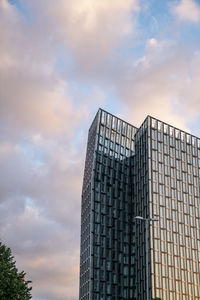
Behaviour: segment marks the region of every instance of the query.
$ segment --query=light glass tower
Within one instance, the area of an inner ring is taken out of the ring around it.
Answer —
[[[152,291],[153,297],[159,297],[164,300],[171,299],[178,300],[191,299],[200,299],[200,200],[199,196],[200,170],[200,139],[151,117],[147,117],[148,131],[148,143],[149,190],[150,194],[148,198],[149,205],[149,213],[150,217],[159,217],[160,222],[152,224],[150,230],[150,256]]]

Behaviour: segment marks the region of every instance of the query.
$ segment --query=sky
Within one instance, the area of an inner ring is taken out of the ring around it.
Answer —
[[[200,137],[200,0],[41,0],[0,0],[0,240],[11,248],[19,270],[25,270],[28,280],[32,280],[33,300],[78,300],[79,275],[80,219],[81,193],[88,129],[99,107],[113,113],[136,126],[140,125],[148,114]]]

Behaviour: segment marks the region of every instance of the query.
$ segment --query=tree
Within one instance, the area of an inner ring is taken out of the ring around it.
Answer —
[[[32,298],[30,291],[32,290],[32,287],[27,286],[30,282],[31,281],[26,281],[25,278],[26,273],[24,271],[20,272],[18,272],[18,270],[15,265],[14,257],[13,257],[10,249],[0,242],[0,299],[3,300],[18,300],[16,299],[24,300],[28,300]]]

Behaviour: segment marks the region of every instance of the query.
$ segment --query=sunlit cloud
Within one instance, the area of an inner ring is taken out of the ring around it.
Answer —
[[[200,20],[200,7],[198,3],[196,1],[192,0],[181,0],[181,1],[174,3],[176,4],[172,6],[172,10],[176,15],[179,19],[180,21],[199,22]]]
[[[139,59],[135,65],[130,65],[129,70],[123,74],[118,83],[118,87],[122,104],[126,105],[130,121],[135,122],[138,127],[147,115],[151,115],[166,122],[170,123],[185,130],[189,130],[187,123],[198,114],[196,110],[200,103],[200,94],[197,88],[199,80],[199,71],[198,73],[199,59],[195,54],[191,60],[192,49],[185,47],[184,52],[177,43],[166,40],[160,41],[152,38],[147,41],[145,54]]]
[[[82,73],[92,74],[100,72],[103,72],[104,64],[110,64],[113,59],[114,52],[135,32],[135,14],[140,11],[139,0],[133,0],[123,1],[121,0],[113,1],[96,0],[98,1],[86,0],[68,1],[60,0],[55,3],[55,2],[51,0],[49,1],[44,1],[42,5],[40,1],[32,1],[32,4],[40,17],[40,22],[45,24],[51,28],[53,38],[59,43],[64,44],[71,55],[78,69],[76,75],[80,77]]]

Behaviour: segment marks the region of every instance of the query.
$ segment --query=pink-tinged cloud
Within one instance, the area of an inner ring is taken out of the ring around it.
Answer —
[[[79,235],[80,215],[80,200],[83,164],[85,145],[80,138],[76,141],[72,141],[80,125],[88,114],[85,104],[79,103],[79,108],[72,100],[68,90],[68,84],[56,70],[56,50],[42,30],[39,24],[27,25],[22,14],[12,5],[7,0],[0,1],[0,122],[1,128],[0,143],[0,235],[2,240],[13,250],[19,269],[24,269],[27,273],[27,278],[33,281],[33,299],[45,300],[49,299],[58,300],[62,299],[73,300],[78,298]]]
[[[0,35],[1,39],[0,56],[0,101],[1,109],[0,113],[1,119],[9,122],[11,126],[19,130],[24,129],[35,132],[42,131],[48,134],[57,134],[61,133],[68,128],[65,124],[75,125],[80,117],[80,110],[74,110],[68,91],[68,85],[60,76],[55,69],[56,59],[50,43],[47,37],[40,30],[38,26],[32,27],[28,27],[24,22],[23,16],[18,12],[16,8],[4,0],[0,4]],[[71,127],[67,132],[71,134]]]
[[[34,160],[34,156],[27,150],[27,145],[6,144],[0,143],[0,163],[1,167],[0,174],[0,185],[1,189],[0,200],[0,213],[1,239],[12,248],[18,265],[19,269],[24,269],[27,273],[27,277],[33,281],[33,299],[73,299],[78,297],[79,236],[81,180],[82,181],[83,160],[79,153],[74,153],[70,148],[65,146],[65,141],[60,141],[59,145],[53,140],[51,141],[43,139],[39,144],[29,142],[29,148],[36,152],[42,152],[39,163]],[[51,283],[56,280],[56,285]],[[33,138],[34,141],[39,139]]]
[[[109,63],[113,56],[115,50],[135,33],[135,21],[133,17],[139,10],[139,0],[129,0],[125,1],[121,0],[112,0],[108,1],[104,0],[98,0],[94,1],[90,0],[79,0],[75,1],[71,0],[67,1],[63,0],[53,1],[44,1],[42,5],[39,0],[31,2],[38,15],[40,16],[40,22],[51,29],[52,34],[55,40],[59,43],[65,44],[73,59],[78,67],[78,72],[85,72],[92,74],[103,69],[103,65]]]
[[[189,130],[186,123],[198,117],[200,104],[200,93],[198,88],[199,84],[199,55],[192,53],[193,49],[185,47],[184,52],[182,48],[175,43],[168,40],[160,41],[153,38],[147,41],[145,54],[135,63],[130,65],[126,71],[119,77],[117,86],[119,91],[121,102],[127,109],[129,116],[129,120],[139,126],[146,116],[150,115],[183,129]]]
[[[175,2],[171,7],[173,13],[177,16],[180,21],[199,22],[200,20],[200,7],[198,3],[194,0],[182,0],[178,2]]]

